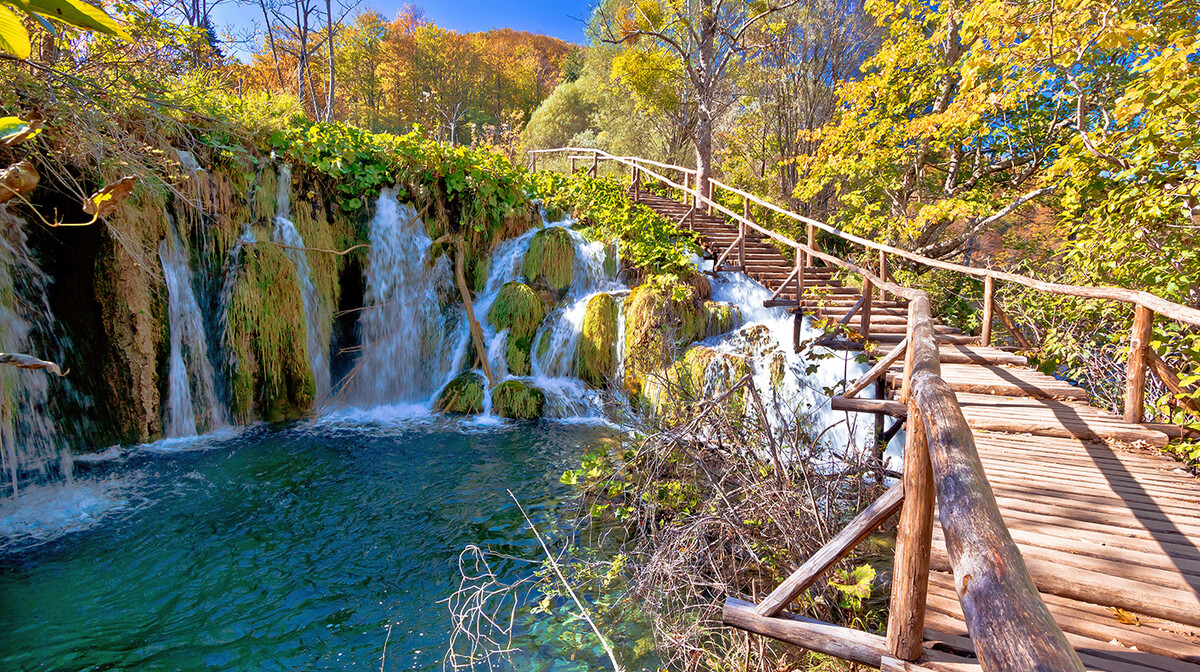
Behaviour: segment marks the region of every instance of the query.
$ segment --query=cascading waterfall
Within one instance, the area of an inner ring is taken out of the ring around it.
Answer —
[[[202,425],[212,430],[227,425],[227,413],[218,396],[207,340],[201,318],[202,314],[195,296],[187,252],[172,222],[170,235],[159,244],[158,252],[167,288],[170,347],[166,433],[170,437],[194,436]]]
[[[426,401],[446,381],[458,352],[460,327],[453,311],[441,312],[438,287],[451,287],[450,267],[444,257],[429,265],[426,258],[431,243],[419,214],[409,205],[398,203],[396,189],[385,189],[378,197],[375,216],[370,225],[370,250],[366,272],[365,308],[360,322],[362,350],[352,384],[357,402],[368,404]]]
[[[755,385],[768,409],[768,418],[778,432],[786,432],[789,426],[797,423],[820,430],[832,427],[822,440],[824,445],[843,455],[861,450],[870,444],[873,431],[873,416],[869,414],[843,413],[832,411],[826,389],[835,389],[844,379],[852,381],[867,371],[867,367],[854,361],[853,356],[845,352],[818,348],[811,362],[791,347],[795,318],[784,309],[762,307],[770,292],[742,273],[721,273],[712,283],[713,300],[738,305],[743,313],[744,325],[732,334],[709,340],[717,353],[750,357]],[[824,333],[813,328],[806,319],[803,324],[802,340],[818,338]],[[785,373],[780,380],[772,381],[772,369],[781,364]],[[810,365],[816,365],[815,373],[809,373]],[[765,333],[770,339],[757,338]],[[829,459],[836,460],[838,455],[829,455]]]
[[[301,290],[306,326],[306,342],[309,360],[316,386],[317,399],[326,398],[331,388],[331,375],[328,355],[329,345],[329,333],[321,314],[319,298],[312,280],[303,239],[290,219],[291,165],[283,164],[280,168],[277,197],[277,212],[273,234],[273,239],[282,245],[286,255],[296,267],[297,281]]]
[[[71,480],[72,464],[68,451],[61,446],[56,425],[49,416],[51,382],[46,372],[22,370],[11,366],[0,366],[0,496],[16,496],[25,485],[53,480]],[[31,354],[46,357],[51,354],[37,352],[34,336],[39,320],[52,324],[53,320],[46,292],[48,278],[32,260],[27,245],[22,221],[6,213],[0,213],[0,352]]]

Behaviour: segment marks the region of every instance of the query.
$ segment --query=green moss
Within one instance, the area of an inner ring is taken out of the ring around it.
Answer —
[[[525,376],[531,374],[531,356],[532,336],[526,337],[516,337],[510,332],[507,341],[505,358],[509,371],[514,375]]]
[[[513,281],[502,286],[488,314],[489,323],[498,330],[509,330],[506,354],[506,359],[510,373],[517,375],[528,375],[531,371],[530,356],[534,333],[545,317],[546,307],[542,298],[528,285]]]
[[[779,393],[782,390],[787,370],[786,365],[786,358],[782,353],[778,353],[770,360],[770,382],[772,389]]]
[[[508,329],[510,333],[519,337],[531,337],[545,317],[546,307],[541,297],[529,286],[520,282],[511,281],[501,287],[488,313],[489,323],[498,330]]]
[[[544,392],[517,380],[508,380],[497,385],[492,391],[493,412],[500,417],[528,420],[540,418],[543,412],[544,402]]]
[[[294,276],[295,268],[280,247],[261,245],[246,248],[244,263],[234,289],[229,308],[226,347],[234,359],[231,374],[231,409],[238,421],[247,422],[257,416],[269,421],[282,421],[300,417],[311,409],[315,394],[315,386],[304,337],[305,327],[302,298],[297,283],[282,280]]]
[[[580,378],[591,385],[598,387],[606,386],[616,373],[616,344],[619,307],[614,298],[608,294],[597,294],[587,303],[581,332],[576,351],[576,367]]]
[[[664,367],[676,359],[681,349],[688,344],[706,337],[708,330],[708,312],[704,305],[708,285],[685,281],[671,275],[653,276],[633,290],[625,305],[625,350],[626,374],[625,387],[632,394],[639,394],[647,375]]]
[[[711,337],[723,335],[740,327],[744,321],[740,307],[732,304],[721,302],[706,301],[704,305],[707,313],[706,337]]]
[[[651,375],[646,385],[647,396],[651,399],[656,413],[665,420],[675,422],[689,417],[697,402],[718,396],[726,392],[743,377],[752,372],[752,367],[747,357],[717,352],[708,346],[694,346],[685,351],[682,357],[667,367]],[[740,389],[726,401],[732,416],[740,417],[744,408],[745,394]]]
[[[458,375],[448,383],[439,395],[434,404],[434,410],[442,413],[465,414],[478,414],[482,412],[484,396],[484,378],[471,370]]]
[[[574,245],[569,233],[563,227],[548,227],[533,235],[523,262],[523,274],[530,283],[543,283],[561,295],[568,289],[573,279],[575,255]]]

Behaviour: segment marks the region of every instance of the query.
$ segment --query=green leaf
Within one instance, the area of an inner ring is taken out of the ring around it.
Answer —
[[[79,0],[8,0],[30,14],[36,14],[55,19],[70,25],[106,34],[131,42],[132,38],[120,25],[101,9]]]
[[[27,121],[14,116],[0,118],[0,144],[7,146],[14,146],[34,137],[41,132],[43,122],[39,119]],[[0,7],[0,17],[2,17],[5,8]]]
[[[0,50],[22,59],[27,59],[31,53],[31,47],[28,33],[19,18],[10,10],[6,7],[0,6]],[[5,119],[15,119],[13,116]]]

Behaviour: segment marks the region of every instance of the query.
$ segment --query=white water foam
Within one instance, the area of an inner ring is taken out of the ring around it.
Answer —
[[[453,340],[455,329],[448,329],[439,304],[438,286],[449,282],[450,270],[444,256],[430,265],[426,257],[431,243],[419,214],[409,205],[398,203],[396,189],[384,189],[378,197],[375,216],[370,225],[370,250],[366,272],[365,308],[360,322],[362,333],[362,354],[355,375],[353,398],[361,405],[374,405],[427,400],[444,384],[453,365],[450,356],[458,350]]]

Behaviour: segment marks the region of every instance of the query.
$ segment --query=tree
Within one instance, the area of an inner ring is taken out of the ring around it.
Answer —
[[[936,257],[960,253],[971,238],[1036,202],[1058,214],[1068,269],[1085,282],[1123,282],[1196,303],[1200,268],[1191,240],[1200,229],[1196,215],[1200,158],[1200,61],[1196,36],[1200,18],[1199,2],[1160,3],[1146,0],[1115,4],[1093,0],[1069,0],[1048,5],[1018,5],[998,0],[936,6],[904,0],[869,5],[888,33],[879,53],[865,64],[863,77],[840,85],[838,122],[816,135],[822,144],[807,165],[811,172],[797,194],[807,197],[830,185],[839,185],[840,223],[853,230],[882,235]]]
[[[601,41],[624,46],[626,50],[613,62],[613,76],[622,80],[647,107],[667,111],[684,108],[696,117],[695,126],[687,126],[695,152],[699,183],[705,185],[712,174],[713,132],[715,124],[733,101],[731,69],[745,52],[754,48],[748,42],[753,25],[782,9],[796,4],[796,0],[779,3],[739,0],[610,0],[597,8],[598,29]]]
[[[879,31],[860,0],[804,0],[755,25],[751,40],[759,46],[748,54],[738,82],[742,96],[735,118],[721,138],[722,166],[727,178],[788,202],[794,210],[806,207],[792,196],[798,181],[796,158],[813,153],[815,144],[810,132],[828,124],[837,113],[837,83],[854,78],[860,65],[877,47]],[[822,214],[811,210],[810,215]]]

